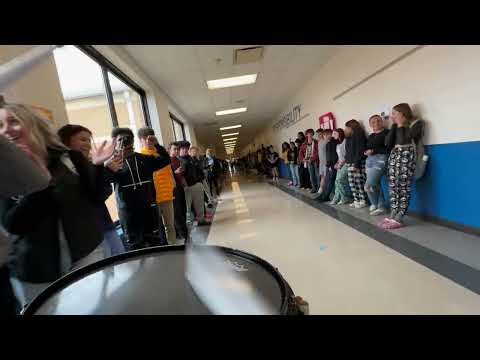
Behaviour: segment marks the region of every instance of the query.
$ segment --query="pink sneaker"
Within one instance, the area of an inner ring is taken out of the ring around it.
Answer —
[[[383,229],[385,229],[385,226],[392,220],[389,218],[384,218],[382,221],[377,224],[377,226]]]
[[[404,227],[405,225],[397,221],[392,219],[387,223],[385,228],[391,230],[398,229]]]

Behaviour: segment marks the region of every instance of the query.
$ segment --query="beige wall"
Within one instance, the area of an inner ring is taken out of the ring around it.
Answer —
[[[345,46],[297,93],[264,131],[255,138],[254,144],[271,143],[278,148],[283,141],[296,137],[296,133],[311,127],[315,129],[319,127],[318,116],[331,111],[337,119],[337,126],[342,127],[347,120],[354,118],[365,122],[370,115],[381,112],[385,106],[389,108],[400,102],[407,102],[413,105],[418,114],[427,121],[426,144],[436,144],[480,140],[480,123],[477,118],[480,89],[480,72],[477,67],[480,62],[480,46],[425,46],[414,52],[338,99],[333,98],[417,46],[412,45],[408,46],[381,46],[377,45],[359,46]],[[309,113],[308,117],[291,127],[274,133],[271,125],[298,103],[302,105],[302,116]]]
[[[53,55],[45,61],[33,69],[3,93],[7,101],[25,103],[33,105],[38,105],[47,108],[52,111],[56,126],[59,127],[67,123],[67,115],[61,90],[55,63]],[[0,63],[6,62],[35,46],[33,45],[0,45]]]

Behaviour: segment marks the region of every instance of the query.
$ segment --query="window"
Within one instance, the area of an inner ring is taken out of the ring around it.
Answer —
[[[142,89],[91,46],[80,46],[68,45],[53,51],[68,117],[68,123],[81,125],[91,130],[93,135],[93,142],[99,143],[110,138],[111,130],[117,126],[131,128],[136,135],[138,128],[150,125],[145,93]],[[113,194],[106,202],[107,206],[114,221],[118,219],[118,213]],[[135,135],[135,147],[139,148],[138,139]]]
[[[175,140],[178,141],[186,140],[184,125],[182,122],[177,119],[174,115],[170,113],[170,117],[172,121],[172,125],[174,133]]]

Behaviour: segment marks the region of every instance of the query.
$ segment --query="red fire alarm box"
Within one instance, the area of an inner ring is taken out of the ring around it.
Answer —
[[[319,119],[320,128],[323,129],[329,129],[334,130],[336,125],[335,123],[335,119],[333,113],[330,112],[320,116]]]

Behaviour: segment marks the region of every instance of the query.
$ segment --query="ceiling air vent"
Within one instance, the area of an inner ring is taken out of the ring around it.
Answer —
[[[252,47],[239,49],[235,49],[234,52],[234,64],[245,64],[255,62],[257,62],[261,60],[263,56],[264,47],[263,46],[259,46],[257,47]]]

